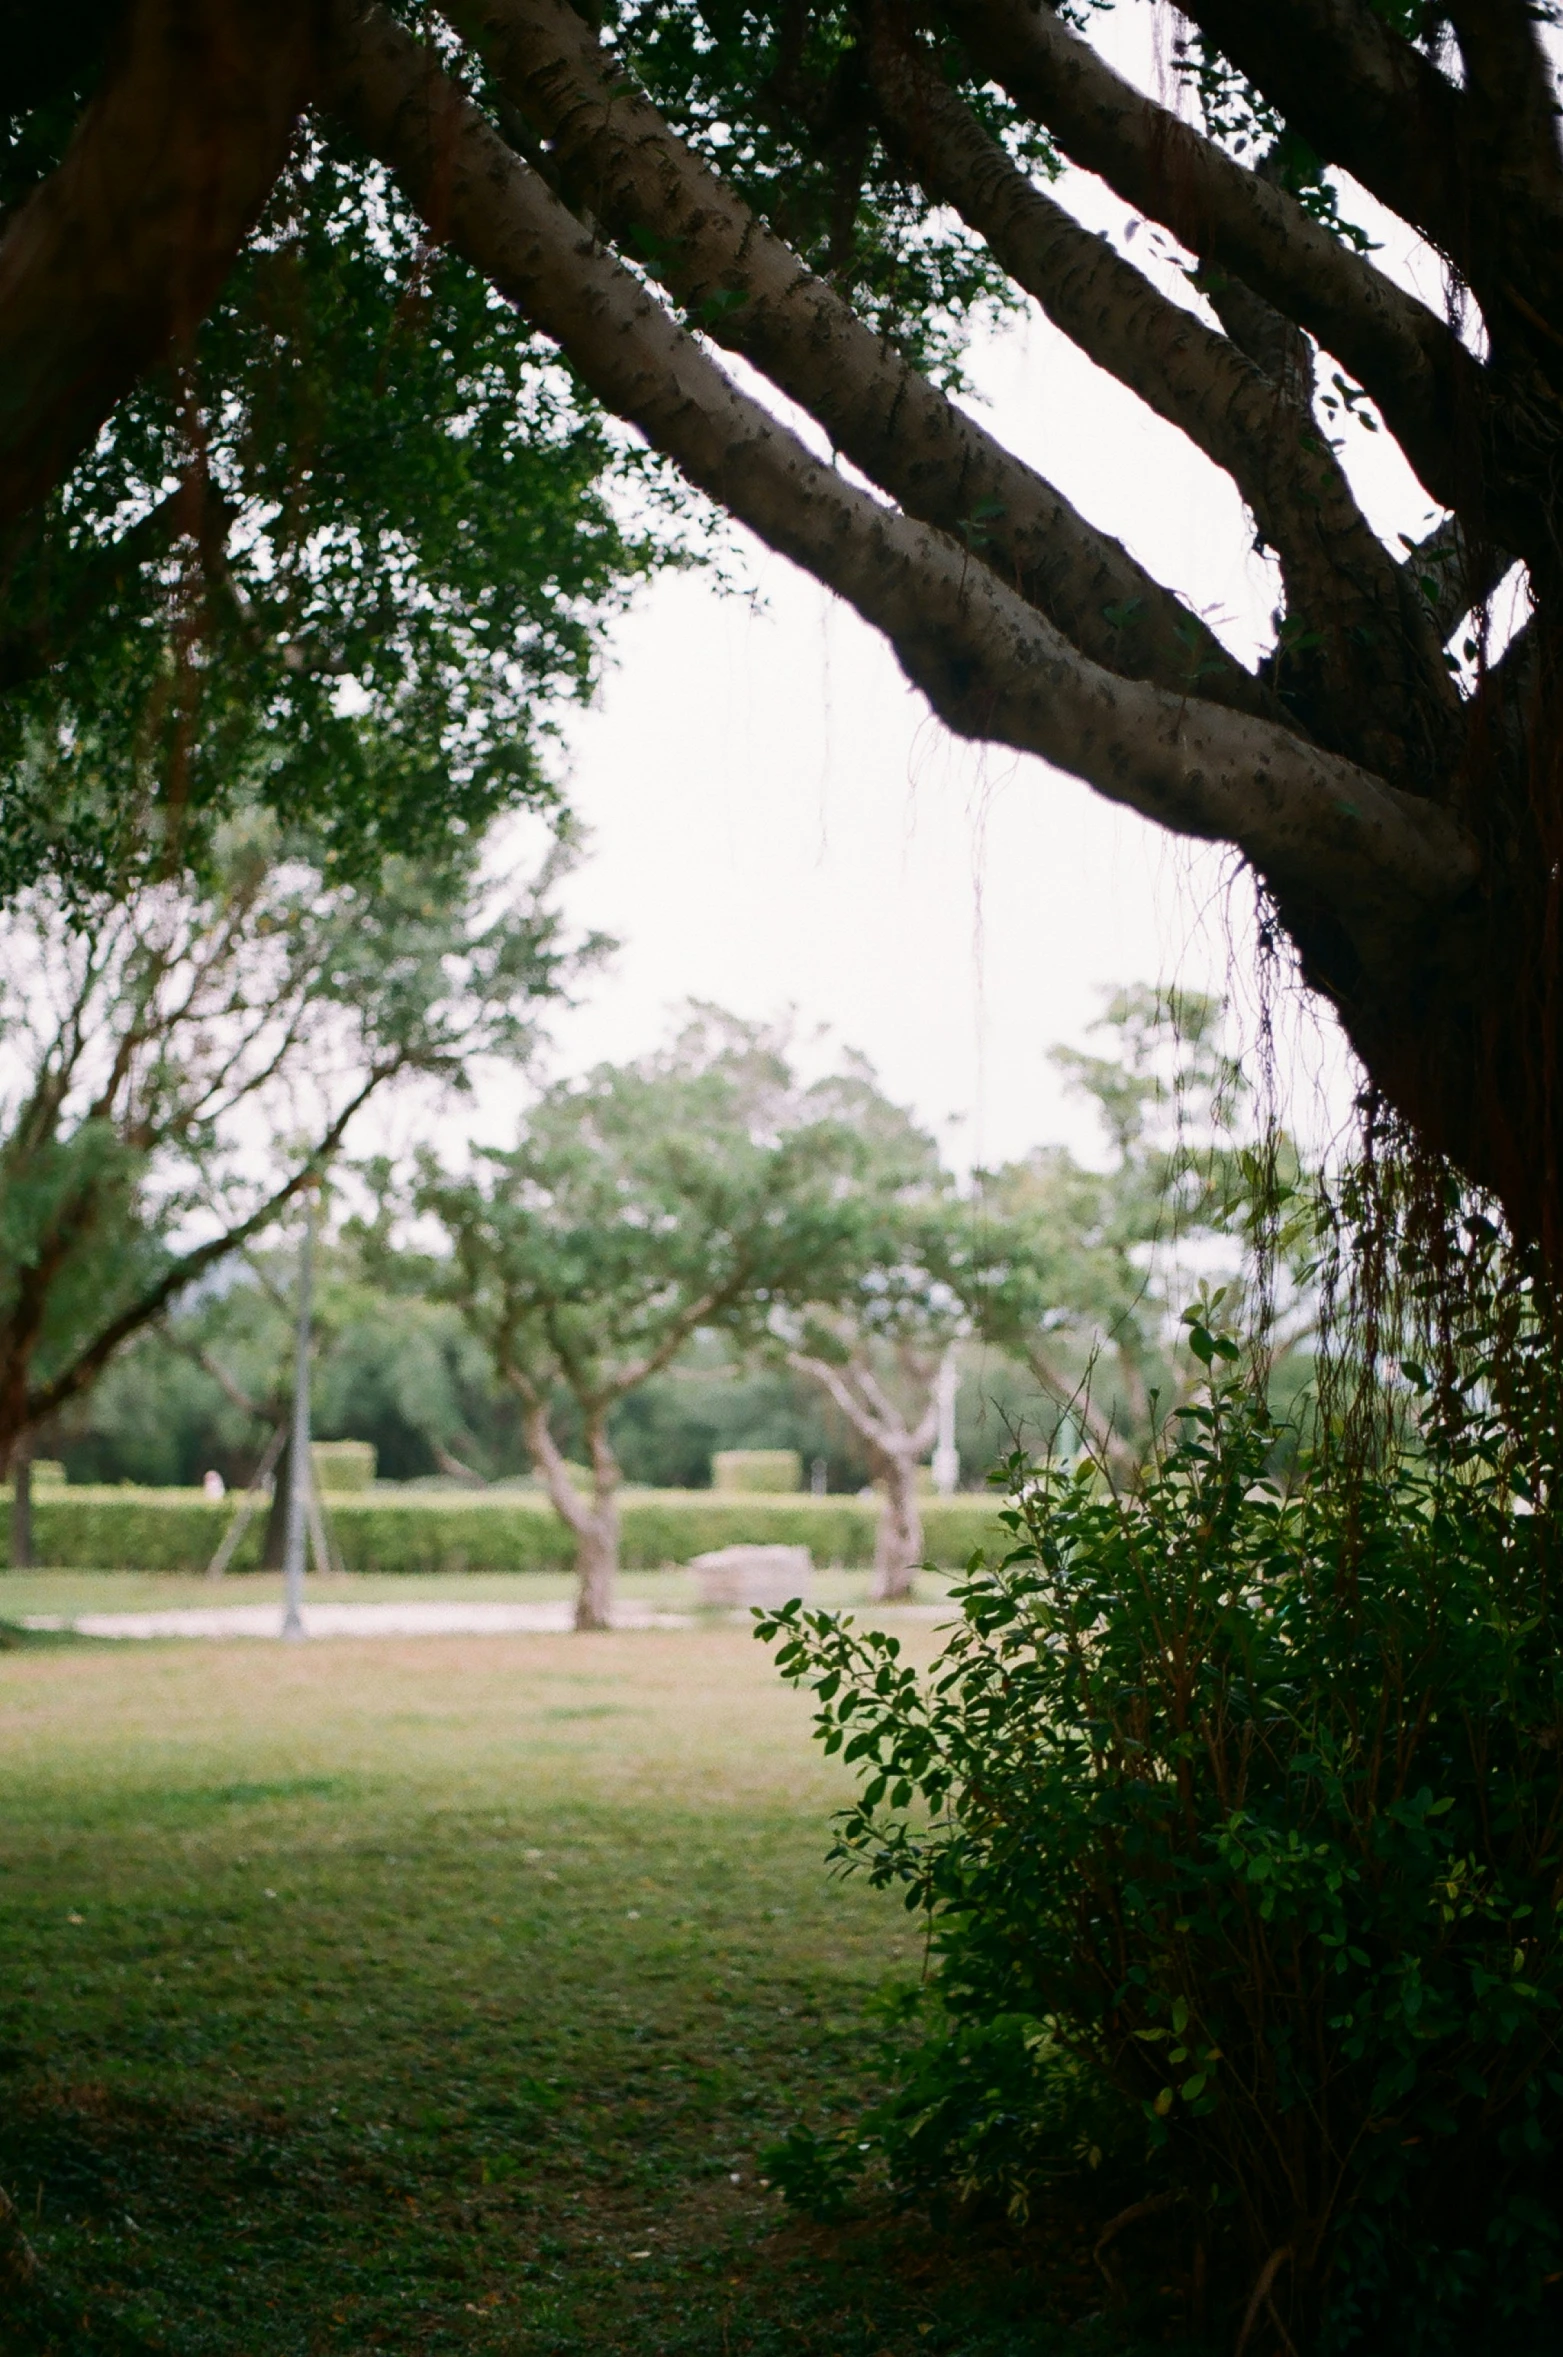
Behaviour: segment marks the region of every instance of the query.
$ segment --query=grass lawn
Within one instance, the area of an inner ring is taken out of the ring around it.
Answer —
[[[1079,2239],[941,2238],[922,2220],[888,2216],[829,2231],[791,2220],[759,2178],[758,2150],[791,2121],[848,2118],[868,2089],[876,1992],[918,1971],[915,1934],[894,1902],[824,1872],[825,1820],[845,1781],[809,1744],[807,1702],[784,1688],[744,1629],[725,1624],[614,1636],[339,1640],[302,1647],[34,1640],[0,1654],[0,2173],[39,2261],[36,2297],[0,2287],[0,2350],[88,2357],[111,2351],[279,2357],[318,2351],[645,2352],[692,2357],[909,2357],[912,2351],[1063,2357],[1117,2343],[1090,2315],[1100,2290]],[[57,1578],[0,1585],[0,1611],[72,1609]],[[142,1582],[135,1596],[84,1574],[87,1603],[185,1601],[192,1582]]]
[[[214,1582],[201,1575],[111,1570],[43,1570],[14,1572],[0,1570],[0,1619],[13,1621],[26,1615],[216,1607],[282,1601],[280,1574],[236,1573]],[[412,1574],[354,1573],[338,1578],[308,1575],[307,1597],[318,1602],[393,1602],[423,1600],[537,1602],[574,1596],[576,1582],[570,1572]],[[691,1611],[698,1604],[695,1574],[681,1567],[625,1572],[620,1580],[621,1595],[646,1602],[659,1611]],[[830,1609],[860,1608],[869,1597],[873,1574],[868,1570],[816,1569],[809,1600]],[[931,1606],[946,1597],[952,1581],[941,1572],[924,1570],[917,1574],[917,1602]]]

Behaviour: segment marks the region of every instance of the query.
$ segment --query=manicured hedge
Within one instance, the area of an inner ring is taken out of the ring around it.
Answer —
[[[386,1573],[565,1570],[573,1563],[573,1539],[541,1494],[511,1491],[494,1494],[338,1497],[327,1501],[337,1541],[348,1569]],[[872,1558],[877,1505],[873,1499],[797,1495],[738,1495],[701,1491],[627,1491],[622,1504],[623,1562],[628,1569],[652,1568],[735,1543],[806,1544],[818,1563],[867,1564]],[[34,1550],[38,1563],[59,1568],[121,1568],[160,1572],[202,1572],[214,1553],[233,1510],[233,1500],[213,1504],[198,1490],[81,1487],[45,1491],[33,1501]],[[1003,1545],[990,1499],[975,1496],[924,1501],[925,1541],[930,1559],[954,1567],[979,1545]],[[254,1569],[258,1561],[264,1516],[257,1513],[233,1561],[234,1570]]]

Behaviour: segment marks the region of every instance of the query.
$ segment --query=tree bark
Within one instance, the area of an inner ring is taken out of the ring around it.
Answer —
[[[590,1520],[577,1537],[576,1560],[577,1591],[574,1625],[578,1633],[610,1630],[619,1568],[619,1524],[616,1499],[611,1495],[599,1499]]]
[[[521,1401],[524,1440],[553,1506],[575,1537],[577,1590],[573,1624],[578,1632],[610,1629],[619,1565],[618,1467],[607,1438],[605,1408],[587,1413],[587,1440],[592,1462],[593,1492],[589,1503],[575,1487],[569,1466],[552,1434],[545,1402],[532,1385],[511,1368],[505,1375]]]
[[[322,98],[392,171],[429,226],[560,347],[584,383],[734,516],[857,608],[952,731],[1040,755],[1175,832],[1236,844],[1297,947],[1305,980],[1334,1004],[1379,1096],[1502,1202],[1515,1229],[1563,1259],[1563,1089],[1557,1086],[1563,945],[1563,460],[1563,174],[1548,64],[1522,0],[1453,0],[1464,82],[1360,0],[1190,0],[1188,11],[1326,162],[1350,168],[1439,245],[1483,310],[1469,336],[1453,281],[1446,315],[1394,283],[1278,182],[1115,73],[1082,33],[1042,0],[868,0],[843,37],[854,106],[936,200],[950,200],[1080,345],[1231,470],[1282,565],[1287,600],[1272,652],[1252,671],[1222,653],[1198,617],[912,369],[691,151],[563,0],[446,0],[445,12],[480,51],[513,145],[404,22],[363,0],[130,0],[126,44],[60,169],[15,213],[0,244],[0,519],[43,496],[137,374],[176,346],[213,294],[284,153],[319,7]],[[1308,407],[1242,321],[1263,312],[1295,357],[1309,336],[1372,402],[1483,580],[1500,548],[1527,566],[1536,612],[1523,645],[1464,696],[1444,681],[1445,584],[1378,548]],[[951,32],[972,64],[964,86],[993,82],[1072,159],[1184,244],[1225,335],[1166,300],[1019,173],[948,79]],[[823,461],[722,370],[713,343],[738,347],[851,457],[867,483]]]
[[[136,0],[99,94],[87,108],[59,168],[17,209],[0,241],[0,523],[36,505],[89,444],[121,396],[200,324],[281,170],[313,69],[315,0]]]
[[[915,1573],[924,1560],[923,1528],[918,1485],[919,1460],[905,1451],[881,1452],[879,1463],[884,1498],[876,1531],[873,1596],[879,1602],[910,1600],[915,1590]]]

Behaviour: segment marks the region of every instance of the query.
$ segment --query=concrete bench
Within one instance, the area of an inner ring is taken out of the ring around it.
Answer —
[[[707,1606],[774,1608],[795,1598],[808,1599],[812,1576],[812,1557],[807,1545],[735,1545],[694,1556],[689,1566],[696,1578],[698,1601]]]

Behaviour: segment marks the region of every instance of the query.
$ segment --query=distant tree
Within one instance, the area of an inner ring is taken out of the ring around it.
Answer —
[[[118,1349],[227,1256],[268,1229],[341,1144],[356,1114],[382,1089],[416,1073],[460,1087],[473,1054],[526,1050],[540,1001],[558,991],[566,959],[548,897],[552,866],[538,883],[488,892],[470,855],[433,868],[386,862],[375,888],[330,882],[261,815],[220,829],[207,882],[138,883],[122,896],[74,900],[54,885],[33,889],[0,922],[0,1463],[27,1433],[86,1392]]]
[[[190,1483],[215,1466],[231,1484],[247,1482],[288,1408],[292,1384],[297,1250],[284,1221],[174,1303],[165,1317],[133,1340],[47,1434],[47,1453],[63,1458],[73,1480]],[[374,1445],[380,1478],[441,1477],[472,1484],[525,1469],[514,1404],[494,1380],[487,1355],[451,1303],[428,1297],[398,1254],[389,1269],[366,1254],[361,1223],[339,1215],[352,1181],[329,1190],[314,1248],[312,1428],[318,1438],[355,1438]],[[284,1514],[266,1542],[280,1542]]]
[[[1244,1217],[1257,1177],[1243,1078],[1226,1044],[1224,1002],[1207,994],[1137,986],[1115,993],[1095,1029],[1109,1037],[1106,1055],[1055,1047],[1052,1060],[1096,1106],[1111,1153],[1106,1168],[1091,1168],[1062,1147],[1046,1147],[984,1176],[959,1280],[984,1339],[1017,1360],[1105,1466],[1126,1479],[1143,1463],[1156,1427],[1203,1372],[1179,1345],[1182,1310],[1197,1291],[1224,1284],[1229,1316],[1249,1272]],[[1290,1140],[1276,1138],[1271,1183],[1291,1184],[1298,1174]]]
[[[661,1053],[624,1066],[605,1066],[547,1089],[525,1118],[516,1147],[479,1153],[472,1176],[454,1177],[426,1161],[417,1201],[442,1221],[452,1246],[446,1284],[520,1405],[526,1444],[555,1508],[577,1539],[577,1628],[607,1627],[618,1565],[620,1469],[609,1434],[615,1407],[669,1364],[700,1329],[755,1335],[778,1304],[795,1303],[815,1286],[839,1287],[857,1241],[856,1217],[839,1183],[861,1158],[861,1142],[827,1090],[799,1089],[776,1037],[706,1009]],[[588,1486],[581,1490],[555,1431],[560,1395],[572,1404],[588,1463]]]
[[[865,1149],[849,1200],[851,1235],[841,1262],[821,1277],[801,1311],[783,1303],[772,1316],[770,1331],[788,1366],[818,1386],[857,1436],[883,1499],[876,1530],[874,1592],[882,1601],[907,1597],[923,1554],[920,1473],[937,1436],[939,1370],[959,1342],[973,1331],[968,1305],[956,1280],[967,1213],[933,1145],[904,1112],[879,1096],[865,1076],[841,1112],[856,1112]]]
[[[704,1488],[710,1481],[713,1455],[724,1450],[783,1449],[795,1451],[809,1479],[839,1493],[860,1489],[871,1473],[857,1435],[816,1385],[782,1363],[740,1355],[729,1335],[699,1333],[668,1369],[622,1403],[612,1423],[612,1442],[628,1481],[663,1487]]]

